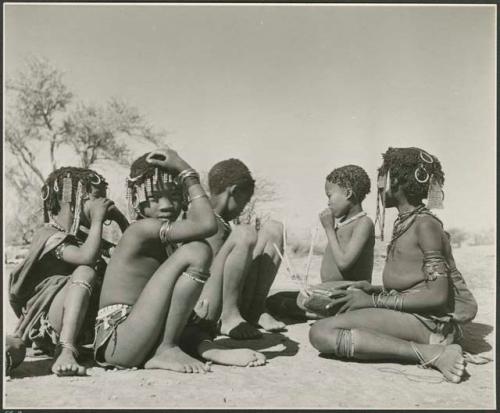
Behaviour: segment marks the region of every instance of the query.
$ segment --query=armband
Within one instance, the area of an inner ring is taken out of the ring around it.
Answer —
[[[162,244],[169,244],[172,242],[170,238],[170,233],[172,225],[172,222],[168,221],[165,221],[161,226],[159,232],[159,237]]]
[[[444,277],[448,276],[449,271],[449,267],[445,259],[440,251],[425,251],[422,269],[424,276],[425,281],[433,281],[440,277]]]

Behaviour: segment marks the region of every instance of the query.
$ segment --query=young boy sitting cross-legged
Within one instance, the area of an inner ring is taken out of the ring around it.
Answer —
[[[172,149],[153,151],[139,158],[133,163],[128,181],[128,196],[137,216],[137,221],[131,225],[120,240],[107,269],[100,300],[100,308],[97,318],[94,348],[96,361],[102,365],[121,367],[140,367],[198,373],[209,371],[208,365],[194,357],[199,356],[223,364],[247,365],[251,366],[265,363],[265,357],[249,350],[224,350],[214,344],[202,330],[192,333],[198,327],[190,325],[186,334],[186,327],[204,284],[208,278],[212,254],[210,247],[203,239],[217,232],[217,224],[211,205],[200,184],[198,174]],[[177,220],[182,208],[187,208],[185,194],[190,199],[186,219]],[[185,348],[192,350],[188,355]],[[201,311],[207,308],[201,305]]]
[[[27,258],[10,274],[9,293],[10,302],[19,321],[14,333],[6,342],[6,358],[13,368],[24,358],[23,346],[33,344],[46,353],[57,357],[51,369],[57,376],[86,375],[86,369],[78,361],[78,345],[92,343],[95,316],[97,309],[101,278],[104,274],[105,265],[102,256],[110,253],[102,248],[102,234],[104,221],[111,220],[117,222],[123,232],[129,224],[126,218],[106,196],[107,184],[102,176],[89,169],[69,167],[62,167],[51,173],[42,188],[42,195],[45,225],[35,233]],[[81,232],[81,227],[88,229],[88,234]]]
[[[332,304],[342,306],[336,315],[316,322],[310,330],[310,340],[314,347],[323,353],[332,354],[338,357],[366,360],[390,360],[419,363],[424,366],[431,366],[440,370],[446,380],[456,383],[460,381],[464,371],[464,359],[460,345],[452,343],[461,336],[463,324],[473,319],[477,310],[476,301],[468,289],[462,276],[456,268],[449,240],[439,219],[430,212],[428,208],[441,206],[444,176],[439,159],[418,148],[390,148],[383,156],[384,161],[379,171],[378,187],[383,206],[397,208],[399,213],[395,223],[383,273],[383,286],[373,286],[366,281],[357,282],[341,296],[336,298]],[[421,201],[427,197],[427,208]]]
[[[280,258],[272,244],[281,249],[283,244],[282,239],[283,227],[278,221],[268,221],[257,231],[255,227],[248,225],[230,225],[228,221],[233,220],[239,216],[253,195],[255,182],[250,172],[244,163],[237,159],[228,159],[215,164],[209,172],[208,181],[211,196],[210,200],[218,221],[218,232],[208,240],[214,253],[214,258],[211,269],[211,277],[207,282],[199,299],[208,302],[208,312],[204,316],[205,320],[213,324],[219,323],[219,332],[236,339],[246,339],[257,338],[262,335],[257,327],[261,327],[268,331],[278,331],[285,327],[284,323],[276,320],[266,311],[265,300],[279,268]]]

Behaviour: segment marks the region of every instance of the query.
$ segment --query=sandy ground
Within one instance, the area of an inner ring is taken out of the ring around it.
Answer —
[[[495,408],[495,362],[484,365],[468,365],[466,378],[459,385],[434,382],[441,377],[438,371],[420,369],[416,366],[387,363],[371,363],[347,362],[319,357],[308,341],[308,323],[288,325],[288,331],[280,334],[265,333],[263,339],[241,342],[219,338],[231,346],[245,346],[260,350],[267,356],[268,365],[256,368],[240,368],[213,366],[213,372],[205,375],[191,375],[158,370],[110,371],[95,367],[90,369],[90,377],[72,378],[59,378],[50,374],[51,360],[46,358],[28,358],[5,383],[3,407],[12,409],[33,408],[328,408],[463,408],[474,409]],[[480,304],[477,318],[466,329],[465,350],[494,357],[495,293],[495,246],[479,247],[464,246],[455,251],[457,263]],[[273,291],[293,289],[293,285],[282,268],[277,277]],[[395,368],[402,372],[432,378],[427,382],[415,382],[400,374],[385,372],[385,368]],[[383,263],[380,254],[384,249],[379,244],[373,283],[379,283]],[[10,331],[16,320],[5,303],[6,321],[4,331]],[[317,274],[321,257],[315,255],[311,271]],[[297,269],[305,266],[305,257],[293,259]],[[9,266],[3,276],[8,277]]]

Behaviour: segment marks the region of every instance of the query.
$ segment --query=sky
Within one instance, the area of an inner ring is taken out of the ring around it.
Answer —
[[[324,179],[333,168],[348,164],[362,165],[372,179],[372,191],[363,204],[371,218],[375,216],[376,170],[387,147],[419,146],[440,158],[445,172],[445,209],[436,211],[448,226],[477,230],[496,226],[496,6],[268,5],[36,5],[4,4],[4,72],[13,77],[29,56],[44,56],[65,73],[65,81],[77,96],[87,102],[103,103],[111,97],[120,97],[138,108],[157,127],[168,131],[166,141],[199,170],[208,170],[214,163],[234,156],[244,161],[254,173],[276,183],[282,198],[274,208],[274,217],[305,227],[317,224],[317,214],[326,207]]]

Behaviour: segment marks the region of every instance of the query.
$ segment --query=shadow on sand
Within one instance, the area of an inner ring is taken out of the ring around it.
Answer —
[[[278,357],[291,357],[298,353],[299,343],[280,333],[273,333],[265,332],[260,339],[244,340],[237,340],[226,337],[221,337],[215,340],[218,343],[229,348],[248,348],[263,353],[268,360]]]
[[[490,325],[476,322],[472,322],[464,326],[464,339],[461,344],[464,350],[473,354],[477,354],[493,350],[492,349],[492,346],[486,341],[486,337],[493,332],[493,327]]]

